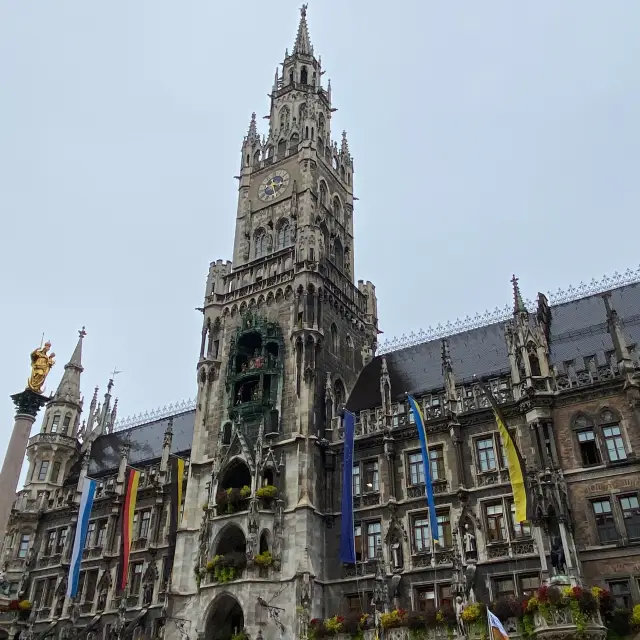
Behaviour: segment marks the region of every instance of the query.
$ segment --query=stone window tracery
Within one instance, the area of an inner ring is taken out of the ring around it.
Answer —
[[[280,223],[277,235],[277,249],[281,249],[286,247],[290,245],[291,241],[290,234],[290,225],[288,220],[284,220]]]
[[[256,233],[255,240],[255,258],[259,258],[265,256],[267,252],[267,235],[264,230],[260,230]]]

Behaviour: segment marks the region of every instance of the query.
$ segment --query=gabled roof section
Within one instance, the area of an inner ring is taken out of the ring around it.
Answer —
[[[380,378],[382,357],[386,358],[393,400],[400,400],[406,392],[418,395],[444,388],[441,358],[441,342],[440,337],[377,356],[363,369],[349,397],[346,408],[355,412],[380,406]],[[586,370],[585,359],[595,356],[597,365],[606,365],[606,353],[614,350],[613,343],[607,327],[606,311],[602,295],[607,289],[597,287],[596,293],[551,306],[550,359],[560,372],[564,372],[566,362],[572,361],[576,371]],[[470,382],[474,376],[489,377],[510,373],[510,368],[504,334],[506,319],[447,336],[456,382],[462,384]],[[616,309],[624,328],[624,333],[629,346],[640,344],[640,284],[636,281],[610,290],[612,308]]]
[[[191,449],[195,420],[195,409],[186,412],[123,430],[99,436],[93,443],[88,475],[99,475],[118,470],[122,451],[125,446],[130,446],[129,465],[143,467],[147,464],[161,457],[164,435],[169,423],[170,418],[173,418],[172,454],[187,454]]]

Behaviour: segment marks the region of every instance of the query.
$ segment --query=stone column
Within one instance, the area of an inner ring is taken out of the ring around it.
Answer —
[[[29,389],[25,390],[11,397],[16,407],[16,415],[12,433],[0,474],[0,486],[2,490],[0,494],[0,548],[1,548],[18,485],[29,437],[38,412],[50,399]]]

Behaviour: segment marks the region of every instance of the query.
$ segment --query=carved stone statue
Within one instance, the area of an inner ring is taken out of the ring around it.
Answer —
[[[31,354],[31,374],[28,380],[27,385],[28,389],[37,393],[41,393],[43,389],[45,381],[51,369],[55,363],[55,353],[48,354],[51,344],[48,340],[43,346],[34,350]]]
[[[554,536],[551,543],[551,564],[555,571],[555,575],[563,575],[566,571],[566,559],[564,550],[561,539],[556,536]]]
[[[458,637],[466,637],[466,630],[464,621],[462,617],[463,612],[465,607],[462,596],[457,596],[455,603],[455,610],[457,626],[457,633]]]
[[[5,597],[9,595],[10,587],[10,583],[8,580],[4,571],[0,571],[0,596],[5,596]]]
[[[464,528],[463,541],[466,555],[476,553],[476,540],[474,534],[473,534],[469,524],[465,522]]]

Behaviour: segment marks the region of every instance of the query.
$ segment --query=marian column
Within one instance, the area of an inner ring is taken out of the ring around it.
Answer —
[[[21,392],[11,396],[16,406],[16,414],[13,430],[0,473],[0,526],[0,549],[2,544],[18,485],[29,437],[38,412],[50,399],[42,393],[46,378],[55,362],[54,359],[55,353],[48,354],[51,344],[48,342],[31,353],[31,375],[28,380],[26,388]]]

